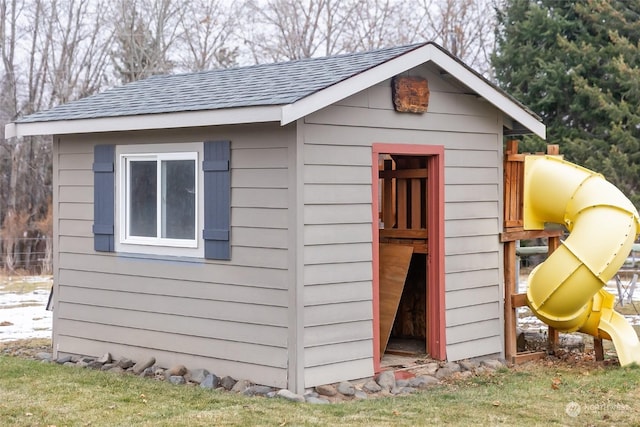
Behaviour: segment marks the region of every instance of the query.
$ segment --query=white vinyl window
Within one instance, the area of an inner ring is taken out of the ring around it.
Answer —
[[[147,153],[128,153],[120,154],[119,165],[120,175],[119,208],[119,217],[120,243],[138,245],[165,246],[181,248],[196,248],[198,244],[198,220],[199,216],[198,177],[198,152],[181,152]]]

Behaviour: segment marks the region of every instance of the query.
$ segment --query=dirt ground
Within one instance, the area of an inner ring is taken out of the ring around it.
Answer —
[[[51,339],[39,338],[33,338],[31,339],[25,339],[13,341],[0,342],[0,355],[4,355],[24,358],[27,359],[36,359],[36,354],[43,352],[52,353],[52,348]]]

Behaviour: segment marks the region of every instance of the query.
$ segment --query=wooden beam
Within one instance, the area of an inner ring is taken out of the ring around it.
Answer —
[[[513,308],[528,306],[527,301],[527,297],[526,293],[523,293],[519,294],[511,294],[511,304]]]
[[[424,239],[428,238],[428,229],[383,229],[379,231],[379,236],[382,238],[396,238],[419,239]]]
[[[512,360],[512,363],[516,365],[519,364],[534,360],[538,360],[542,359],[546,357],[546,352],[529,352],[525,353],[520,353],[514,356]]]
[[[413,169],[405,169],[389,170],[379,171],[379,177],[383,179],[388,178],[402,178],[406,179],[411,178],[425,178],[426,180],[428,174],[427,169],[423,168],[420,169],[417,168]]]
[[[540,238],[549,237],[559,237],[563,235],[564,231],[562,230],[508,230],[500,233],[500,242],[504,243],[512,241],[521,240]]]
[[[506,160],[510,162],[524,162],[524,160],[526,156],[525,154],[510,154],[506,156]]]

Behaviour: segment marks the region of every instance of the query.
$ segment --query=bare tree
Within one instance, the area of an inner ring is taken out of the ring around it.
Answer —
[[[415,7],[405,1],[381,0],[357,0],[348,11],[344,45],[346,51],[361,51],[372,50],[397,45],[409,44],[416,41],[416,32]]]
[[[174,65],[169,59],[169,52],[178,37],[178,23],[182,16],[182,5],[172,0],[119,0],[115,4],[111,14],[115,28],[115,46],[111,53],[114,66],[121,82],[125,83],[141,79],[156,74],[162,74],[171,71]]]
[[[234,38],[234,34],[240,22],[238,18],[239,8],[235,1],[230,3],[222,0],[195,0],[185,4],[179,23],[180,49],[176,49],[179,67],[187,71],[196,71],[214,68],[224,68],[236,65],[239,52],[237,42]],[[232,46],[235,41],[236,45]]]
[[[109,64],[109,50],[114,38],[113,29],[109,27],[105,21],[108,3],[104,1],[86,0],[68,0],[62,5],[53,2],[49,21],[50,29],[48,38],[51,45],[51,52],[46,65],[48,71],[47,82],[51,89],[48,107],[84,97],[98,91],[108,83],[106,77]]]
[[[0,53],[2,57],[1,81],[4,89],[0,97],[2,124],[24,115],[87,95],[99,90],[107,83],[105,77],[109,59],[110,33],[103,24],[105,1],[87,0],[1,0]],[[51,197],[51,146],[49,137],[26,137],[0,141],[0,205],[6,207],[0,214],[3,241],[0,250],[8,267],[17,265],[28,266],[42,233],[41,220],[49,215],[48,201]],[[18,239],[31,239],[17,244]]]
[[[342,52],[341,37],[346,25],[346,20],[348,13],[343,12],[353,6],[353,2],[348,0],[343,1],[333,0],[307,0],[303,2],[294,0],[247,0],[245,4],[246,19],[249,23],[248,32],[245,40],[256,63],[299,59],[320,55],[330,55]]]
[[[495,11],[491,0],[419,0],[418,6],[423,11],[419,15],[421,19],[417,26],[419,35],[425,39],[436,41],[453,54],[481,73],[490,76],[490,63],[489,58],[494,44]]]

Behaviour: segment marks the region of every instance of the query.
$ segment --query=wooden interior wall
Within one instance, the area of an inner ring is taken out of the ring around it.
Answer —
[[[397,304],[390,336],[396,337],[426,340],[426,318],[427,284],[426,259],[428,235],[427,224],[427,205],[428,195],[427,174],[427,158],[423,156],[397,155],[381,155],[378,162],[381,193],[379,219],[382,225],[379,233],[380,247],[391,245],[411,246],[413,251],[402,295]],[[391,302],[382,300],[384,296],[381,291],[381,307]],[[381,266],[385,264],[381,258]],[[383,276],[381,271],[381,285]],[[384,352],[384,345],[380,348]]]
[[[427,160],[425,156],[411,156],[383,155],[379,161],[379,176],[382,181],[382,191],[379,216],[383,226],[379,233],[381,243],[388,243],[412,245],[415,253],[427,253],[427,247],[428,231],[426,226],[427,216],[427,176],[428,172],[426,164]]]
[[[427,295],[426,286],[426,254],[413,254],[395,321],[390,336],[395,337],[426,340],[426,302]]]

